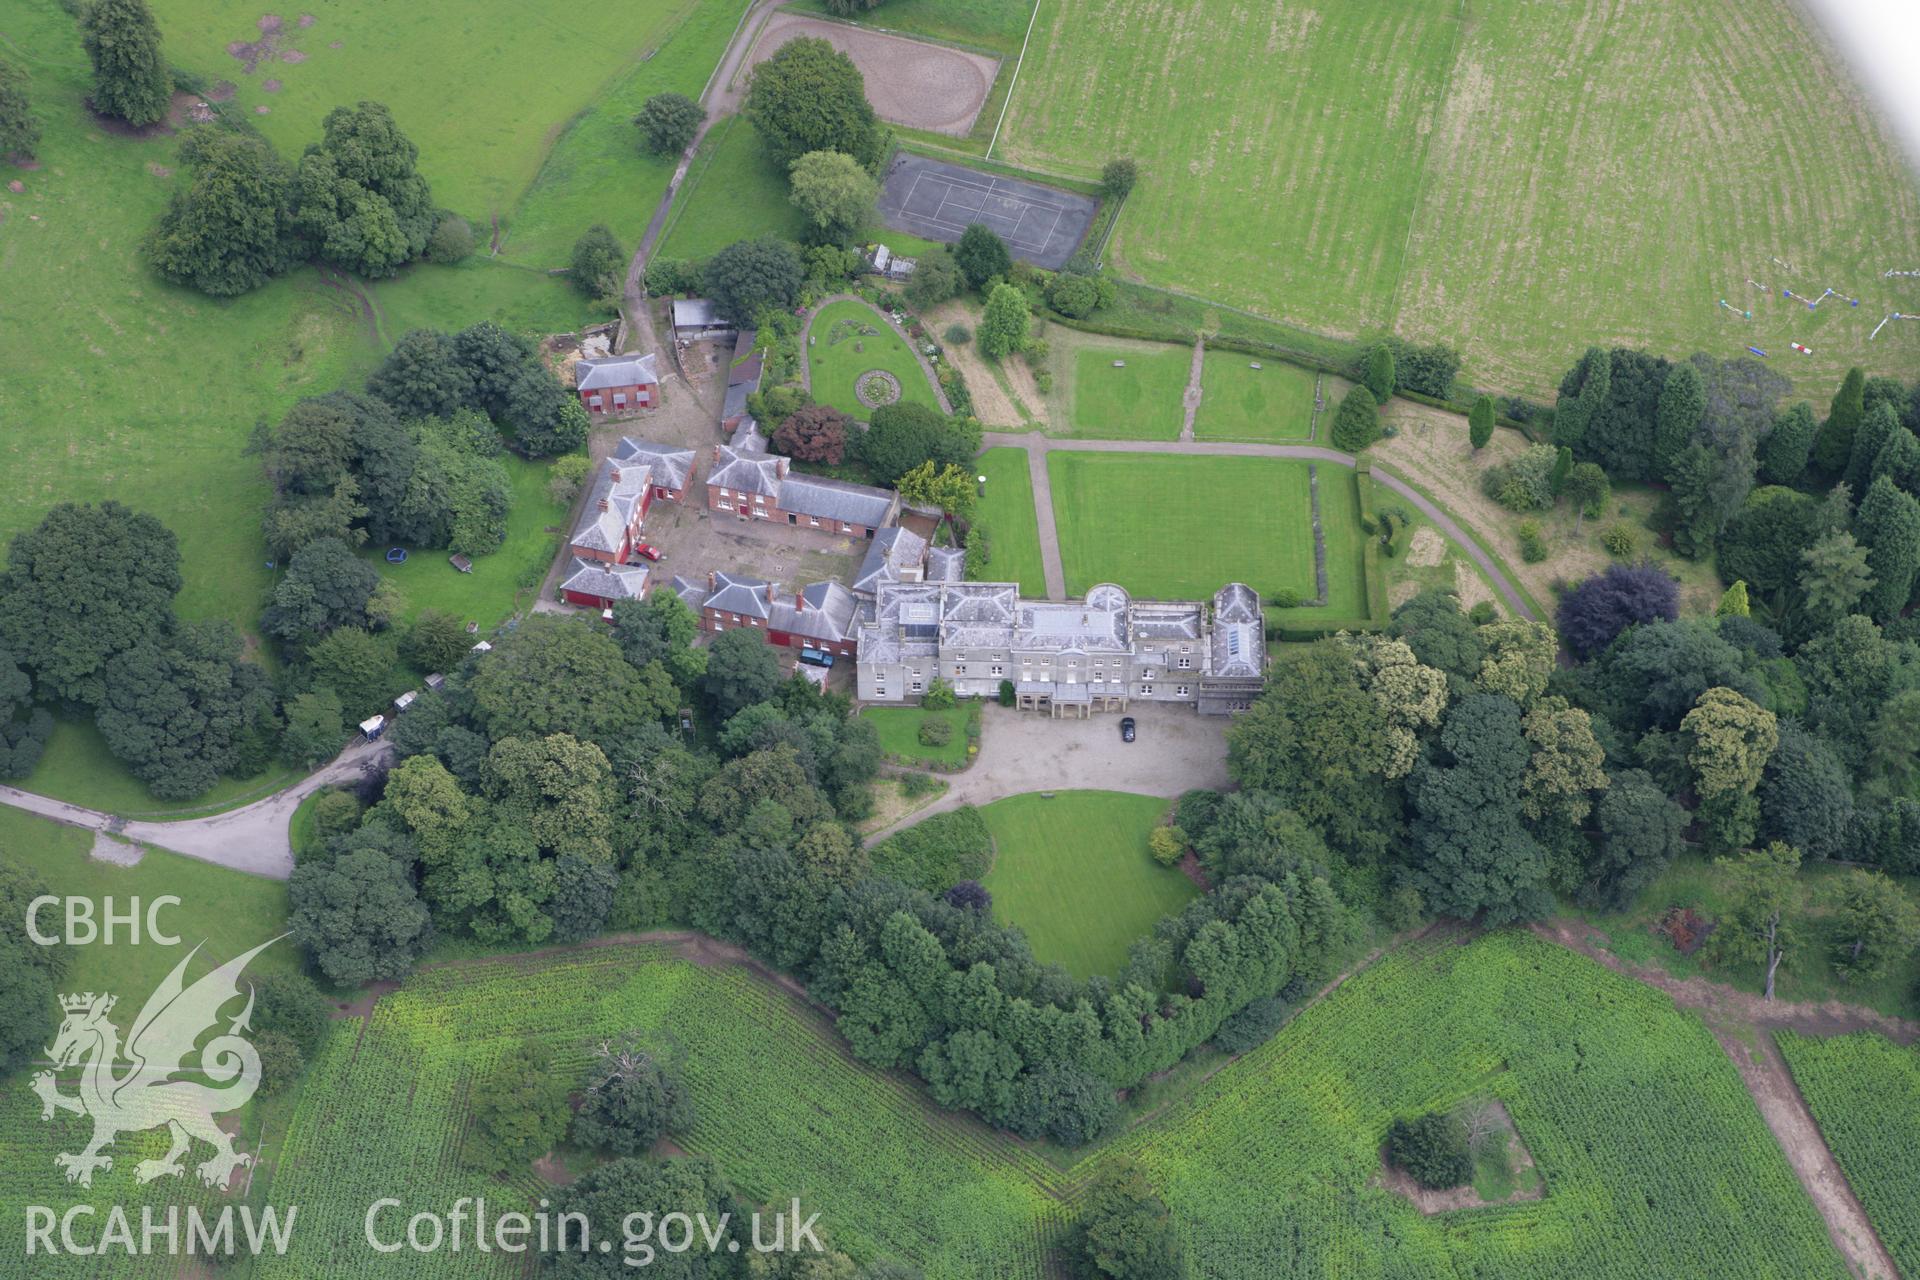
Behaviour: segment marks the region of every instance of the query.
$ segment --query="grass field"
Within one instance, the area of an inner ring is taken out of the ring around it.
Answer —
[[[786,177],[767,155],[757,132],[741,117],[734,117],[709,130],[675,201],[655,255],[668,260],[704,259],[737,240],[770,234],[798,241],[805,232],[805,219],[791,201]]]
[[[987,529],[991,544],[991,558],[984,574],[993,580],[1018,581],[1025,596],[1044,597],[1046,592],[1027,450],[999,446],[985,451],[976,458],[977,474],[987,476],[985,497],[978,502],[973,523]]]
[[[978,45],[1005,53],[1018,53],[1033,7],[1031,0],[889,0],[883,11],[867,15],[863,23],[909,34],[922,35],[957,43]],[[832,16],[821,0],[796,0],[785,7],[795,12]]]
[[[879,370],[891,373],[900,383],[902,401],[939,409],[939,400],[913,352],[889,323],[864,301],[844,299],[823,308],[811,319],[806,354],[811,392],[816,402],[828,404],[856,419],[865,420],[873,413],[856,396],[857,382],[868,372]]]
[[[464,1169],[459,1150],[474,1076],[524,1036],[552,1045],[564,1070],[581,1070],[594,1037],[630,1030],[682,1063],[699,1118],[675,1143],[715,1159],[746,1199],[800,1196],[829,1241],[864,1258],[890,1253],[944,1279],[1040,1277],[1082,1186],[1117,1156],[1137,1160],[1171,1208],[1191,1273],[1223,1280],[1289,1280],[1338,1275],[1655,1280],[1682,1274],[1837,1280],[1846,1275],[1805,1195],[1710,1033],[1663,995],[1520,932],[1456,945],[1434,936],[1390,953],[1179,1101],[1063,1170],[1004,1137],[932,1109],[906,1078],[858,1066],[825,1020],[737,967],[692,964],[651,947],[627,946],[488,960],[422,972],[379,1002],[368,1024],[339,1023],[309,1070],[288,1123],[272,1130],[252,1200],[301,1207],[291,1253],[253,1265],[252,1280],[519,1275],[521,1259],[497,1253],[372,1254],[362,1235],[370,1188],[442,1214],[461,1194],[530,1201],[550,1189],[527,1169],[495,1183]],[[1376,1185],[1379,1145],[1390,1119],[1490,1092],[1505,1102],[1548,1185],[1542,1201],[1428,1218]],[[73,1202],[50,1158],[79,1134],[74,1121],[48,1132],[27,1089],[0,1089],[0,1212]],[[139,1205],[129,1156],[151,1154],[132,1136],[91,1200]],[[0,1259],[0,1275],[92,1278],[94,1260],[61,1256],[27,1271]],[[173,1277],[176,1259],[116,1262],[115,1275]],[[195,1184],[167,1184],[165,1201],[197,1195]]]
[[[927,710],[917,707],[867,707],[860,714],[875,726],[883,752],[912,761],[941,764],[956,767],[967,761],[969,744],[966,727],[973,709],[964,705],[942,710]],[[952,737],[945,746],[933,747],[920,742],[918,736],[921,725],[930,721],[944,722],[950,726]]]
[[[1195,416],[1195,438],[1234,441],[1292,441],[1308,439],[1312,425],[1316,374],[1296,366],[1269,360],[1255,361],[1243,354],[1225,351],[1208,351],[1203,358],[1202,399]]]
[[[1914,1159],[1913,1136],[1920,1131],[1920,1049],[1900,1046],[1878,1034],[1864,1033],[1828,1038],[1807,1037],[1783,1029],[1774,1036],[1829,1145],[1888,1251],[1904,1274],[1920,1274],[1920,1162]]]
[[[11,783],[35,793],[126,818],[162,820],[167,818],[197,816],[253,802],[293,782],[300,774],[276,763],[263,775],[250,779],[221,778],[209,791],[186,801],[169,801],[156,798],[112,755],[90,716],[56,716],[55,730],[32,776]]]
[[[1450,341],[1467,355],[1467,378],[1506,390],[1543,392],[1591,341],[1651,346],[1677,358],[1699,348],[1728,357],[1754,342],[1807,387],[1829,388],[1850,363],[1904,376],[1920,357],[1920,325],[1892,325],[1869,347],[1866,334],[1889,310],[1920,311],[1920,285],[1878,278],[1895,264],[1920,262],[1920,199],[1892,144],[1789,0],[1701,0],[1623,10],[1600,1],[1353,0],[1336,6],[1281,9],[1235,0],[1168,6],[1148,0],[1061,0],[1043,5],[995,156],[1086,177],[1114,154],[1132,154],[1143,169],[1107,251],[1120,271],[1319,331],[1348,335],[1393,329],[1412,339]],[[1828,285],[1863,299],[1857,312],[1832,299],[1815,314],[1779,297],[1781,287],[1816,297]],[[1750,325],[1719,309],[1719,298],[1756,312]],[[1791,338],[1815,348],[1807,359],[1783,351]]]
[[[1287,460],[1166,455],[1145,456],[1056,451],[1047,458],[1068,593],[1077,595],[1098,582],[1112,581],[1145,598],[1204,599],[1229,581],[1243,581],[1266,596],[1287,588],[1310,600],[1316,591],[1307,463]],[[1329,611],[1350,614],[1365,602],[1358,548],[1360,539],[1350,471],[1323,463],[1319,468],[1323,520],[1328,545]]]
[[[1151,344],[1108,345],[1094,343],[1066,348],[1056,373],[1056,388],[1064,383],[1067,431],[1060,433],[1089,438],[1177,440],[1184,424],[1183,401],[1193,355],[1189,348]]]
[[[1051,799],[1033,793],[997,801],[980,809],[996,842],[995,861],[983,884],[992,893],[994,918],[1024,930],[1039,961],[1058,963],[1077,977],[1117,974],[1125,965],[1132,941],[1151,934],[1155,922],[1179,909],[1199,891],[1180,871],[1156,865],[1147,849],[1148,834],[1170,807],[1164,798],[1102,791],[1057,792]]]

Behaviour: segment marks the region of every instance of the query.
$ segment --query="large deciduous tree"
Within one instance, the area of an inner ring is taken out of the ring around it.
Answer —
[[[32,772],[52,731],[53,722],[49,711],[31,705],[32,683],[28,674],[19,668],[9,652],[0,648],[0,778],[20,778]]]
[[[794,161],[789,172],[791,201],[804,213],[819,238],[836,243],[854,235],[872,220],[879,189],[871,175],[853,157],[839,151],[823,150],[806,153]]]
[[[1030,309],[1025,293],[1015,285],[1003,282],[993,286],[988,296],[977,335],[980,351],[990,359],[998,360],[1027,348],[1031,323]]]
[[[258,288],[286,269],[293,255],[293,229],[289,203],[293,174],[262,137],[230,130],[203,127],[190,130],[180,149],[180,159],[190,170],[190,183],[177,191],[144,246],[149,263],[166,279],[214,296],[233,296]]]
[[[572,1136],[576,1143],[622,1155],[645,1154],[665,1132],[685,1130],[694,1120],[692,1099],[677,1074],[632,1038],[603,1040],[593,1048],[593,1062],[581,1087],[581,1100],[572,1122]]]
[[[439,219],[428,183],[417,169],[418,149],[399,129],[389,109],[379,102],[363,101],[352,107],[337,107],[324,118],[321,141],[310,146],[299,163],[295,185],[295,221],[325,263],[372,278],[394,275],[405,263],[422,256]]]
[[[571,251],[569,277],[575,288],[590,300],[618,299],[622,291],[628,265],[626,252],[610,229],[603,224],[595,224],[577,239]]]
[[[96,111],[139,127],[157,123],[166,116],[173,87],[172,77],[161,48],[161,35],[145,0],[95,0],[80,12],[82,43],[93,65],[94,79],[90,102]]]
[[[173,533],[151,516],[109,500],[101,505],[63,503],[50,510],[37,526],[16,535],[9,546],[6,571],[0,575],[0,642],[32,675],[41,694],[97,706],[104,695],[103,671],[110,659],[144,642],[162,642],[174,628],[172,602],[181,585],[178,545]]]
[[[94,718],[110,750],[161,799],[187,799],[209,790],[222,774],[257,770],[266,764],[271,746],[263,741],[255,758],[248,758],[249,741],[273,712],[273,697],[267,676],[259,666],[241,660],[242,644],[236,632],[225,621],[183,624],[173,633],[142,642],[108,660],[103,673],[103,696]]]
[[[354,554],[341,540],[329,537],[310,542],[294,555],[274,592],[261,624],[267,633],[298,645],[310,644],[340,626],[361,627],[368,624],[368,604],[381,579],[372,565]]]
[[[1833,915],[1831,959],[1837,971],[1851,981],[1873,981],[1907,960],[1920,945],[1920,908],[1898,882],[1879,872],[1853,868],[1833,883],[1825,895],[1826,904]]]
[[[432,940],[432,927],[426,907],[420,902],[407,869],[387,853],[375,848],[351,848],[330,859],[297,864],[289,880],[290,928],[296,942],[304,948],[332,983],[354,988],[372,980],[404,978]]]
[[[1474,694],[1456,704],[1443,723],[1437,753],[1413,772],[1408,782],[1417,878],[1426,903],[1441,914],[1470,918],[1483,914],[1493,924],[1540,917],[1551,910],[1546,852],[1523,825],[1520,800],[1531,755],[1518,704],[1504,695]]]
[[[1753,794],[1779,741],[1777,716],[1731,688],[1717,687],[1706,690],[1679,725],[1689,742],[1687,757],[1701,804],[1700,819],[1709,844],[1722,851],[1736,849],[1752,841],[1760,812]]]
[[[1584,580],[1563,597],[1556,617],[1562,639],[1577,658],[1590,658],[1610,644],[1622,631],[1635,624],[1678,617],[1679,584],[1661,568],[1650,563],[1635,565],[1612,564],[1602,573]]]
[[[1590,846],[1577,896],[1584,905],[1603,910],[1620,910],[1630,905],[1640,891],[1655,880],[1681,851],[1688,816],[1647,773],[1638,769],[1617,771],[1596,805],[1595,818],[1601,838]]]
[[[646,722],[672,715],[678,702],[664,668],[634,669],[605,628],[585,619],[535,615],[497,640],[467,682],[476,720],[492,739],[567,733],[606,747]]]
[[[567,1131],[569,1078],[555,1068],[550,1050],[536,1041],[525,1041],[500,1057],[475,1085],[470,1098],[474,1123],[467,1133],[464,1151],[470,1165],[498,1176],[519,1173],[556,1146]]]
[[[887,135],[866,98],[864,78],[851,60],[824,39],[801,37],[786,42],[773,56],[753,69],[743,112],[762,138],[773,161],[784,169],[805,154],[826,150],[843,152],[870,171],[878,167],[885,151]]]
[[[769,699],[778,689],[782,679],[777,658],[761,633],[752,629],[737,629],[721,633],[708,647],[706,671],[701,681],[702,690],[713,706],[717,717],[724,720],[746,707]]]
[[[857,438],[856,452],[880,484],[891,486],[904,474],[929,461],[942,465],[968,465],[980,446],[980,430],[976,422],[950,420],[930,406],[901,401],[875,408],[868,429]]]
[[[1088,1280],[1175,1280],[1183,1274],[1175,1229],[1168,1209],[1136,1166],[1125,1162],[1103,1173],[1088,1190],[1066,1247],[1075,1274]]]
[[[640,131],[645,149],[656,155],[674,155],[684,151],[692,142],[705,118],[705,112],[696,102],[682,94],[673,92],[662,92],[649,96],[634,120]]]
[[[851,419],[830,406],[817,404],[802,407],[787,417],[774,432],[772,443],[776,450],[801,461],[838,465],[844,457]]]
[[[974,223],[966,226],[953,252],[955,260],[969,288],[982,290],[989,281],[1011,275],[1012,259],[1004,241],[985,224]]]
[[[792,245],[773,236],[735,242],[715,254],[705,269],[705,287],[722,315],[737,324],[748,325],[762,309],[787,309],[797,304],[804,281],[804,269]]]

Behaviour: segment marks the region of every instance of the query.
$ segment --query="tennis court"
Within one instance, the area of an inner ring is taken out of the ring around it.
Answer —
[[[970,223],[984,224],[1002,238],[1015,256],[1046,269],[1059,269],[1072,257],[1091,223],[1098,202],[1092,198],[1030,182],[993,175],[903,152],[897,154],[885,180],[878,210],[888,226],[925,238],[953,244]]]

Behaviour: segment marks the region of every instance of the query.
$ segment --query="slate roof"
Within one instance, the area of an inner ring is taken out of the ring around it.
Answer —
[[[571,538],[571,546],[617,553],[650,482],[651,466],[646,463],[621,463],[608,459],[598,467],[579,522]]]
[[[927,552],[926,579],[933,582],[959,582],[964,580],[965,570],[965,552],[959,547],[934,547]]]
[[[772,584],[759,579],[716,571],[711,577],[711,588],[703,607],[732,614],[766,620],[772,613]]]
[[[671,304],[672,325],[676,328],[717,328],[728,327],[719,317],[716,306],[711,299],[674,299]]]
[[[801,591],[801,598],[805,603],[804,609],[784,598],[774,603],[768,623],[769,629],[824,641],[842,642],[852,634],[859,620],[859,603],[848,589],[839,582],[830,580],[810,584]]]
[[[562,592],[569,590],[609,599],[640,598],[644,593],[649,571],[646,565],[609,565],[593,561],[576,559],[574,571],[561,585]]]
[[[708,595],[707,583],[687,579],[676,574],[670,581],[669,588],[691,609],[697,613],[703,607]]]
[[[653,477],[650,483],[676,490],[685,490],[691,476],[696,456],[694,450],[624,436],[615,455],[618,461],[644,463],[652,469]]]
[[[576,389],[581,391],[602,388],[657,384],[659,380],[655,365],[656,355],[648,354],[644,356],[630,355],[619,355],[596,359],[582,358],[575,366]]]
[[[886,525],[895,511],[895,496],[892,491],[823,477],[790,473],[779,488],[778,506],[783,510],[813,517],[872,527]]]
[[[707,484],[735,491],[774,497],[781,492],[782,473],[785,468],[785,459],[774,455],[737,450],[729,446],[716,446]]]
[[[761,433],[757,420],[748,414],[740,418],[729,439],[729,447],[737,452],[752,453],[770,453],[770,443],[765,435]]]
[[[1214,595],[1211,676],[1231,678],[1257,678],[1262,675],[1265,652],[1264,626],[1258,594],[1242,583],[1229,583]]]
[[[880,529],[875,535],[853,581],[854,591],[872,594],[882,582],[900,581],[907,570],[918,568],[927,553],[927,541],[911,531],[897,525]]]

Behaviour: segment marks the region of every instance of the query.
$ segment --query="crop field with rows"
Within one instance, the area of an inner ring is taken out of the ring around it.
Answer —
[[[555,956],[500,960],[426,971],[380,1002],[363,1036],[344,1026],[333,1035],[309,1077],[269,1194],[272,1203],[301,1205],[297,1246],[285,1257],[256,1264],[261,1279],[517,1275],[519,1268],[497,1254],[376,1255],[364,1243],[361,1222],[374,1193],[403,1197],[409,1213],[484,1194],[500,1208],[528,1208],[550,1188],[528,1169],[504,1186],[462,1166],[461,1143],[469,1091],[488,1064],[526,1037],[549,1044],[563,1072],[585,1072],[592,1044],[603,1037],[636,1030],[661,1055],[680,1059],[699,1114],[692,1131],[673,1137],[687,1151],[714,1157],[744,1199],[800,1199],[807,1212],[820,1211],[824,1238],[851,1253],[911,1257],[934,1274],[956,1277],[1033,1275],[1065,1209],[1047,1190],[1057,1175],[1004,1137],[928,1106],[908,1081],[854,1063],[829,1024],[741,968],[703,968],[651,947],[609,947]]]
[[[931,1108],[910,1080],[855,1064],[824,1019],[745,969],[696,965],[655,947],[613,947],[428,970],[380,1002],[362,1036],[343,1023],[312,1069],[266,1198],[302,1206],[295,1252],[257,1265],[260,1278],[511,1274],[498,1258],[374,1256],[359,1234],[371,1186],[422,1208],[485,1192],[495,1204],[532,1201],[549,1189],[528,1170],[506,1187],[473,1174],[459,1162],[465,1100],[478,1071],[525,1035],[548,1042],[568,1072],[584,1068],[594,1039],[631,1028],[683,1065],[700,1117],[677,1145],[714,1158],[747,1199],[801,1198],[841,1248],[913,1260],[933,1276],[1038,1279],[1079,1189],[1116,1156],[1137,1159],[1172,1207],[1195,1276],[1232,1277],[1406,1276],[1429,1280],[1533,1278],[1612,1280],[1731,1274],[1777,1280],[1844,1280],[1842,1262],[1731,1067],[1703,1025],[1658,994],[1528,935],[1500,934],[1462,945],[1436,937],[1390,953],[1178,1104],[1061,1171],[1014,1140]],[[1426,1218],[1377,1184],[1379,1144],[1390,1120],[1485,1092],[1504,1100],[1547,1185],[1542,1201]]]
[[[1920,1138],[1920,1048],[1901,1046],[1879,1035],[1866,1033],[1827,1038],[1808,1037],[1782,1030],[1775,1038],[1827,1142],[1880,1237],[1904,1275],[1920,1275],[1920,1160],[1914,1145]]]

